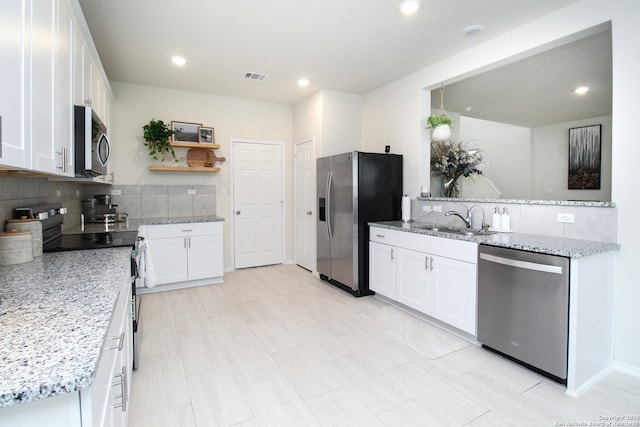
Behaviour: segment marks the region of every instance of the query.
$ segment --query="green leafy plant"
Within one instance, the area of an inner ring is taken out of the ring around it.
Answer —
[[[175,132],[170,127],[161,120],[152,119],[149,123],[143,126],[144,135],[143,136],[146,142],[143,144],[149,149],[149,155],[155,160],[157,160],[160,155],[163,162],[165,157],[170,154],[176,162],[180,161],[177,158],[174,150],[170,143],[170,138]]]
[[[426,128],[434,128],[441,125],[449,125],[452,129],[454,126],[454,121],[444,114],[440,114],[442,115],[433,115],[429,116],[427,120],[427,124]]]

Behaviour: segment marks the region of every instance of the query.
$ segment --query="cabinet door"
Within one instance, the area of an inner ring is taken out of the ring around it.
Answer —
[[[397,278],[396,265],[397,247],[383,244],[375,242],[369,242],[369,283],[370,289],[379,294],[395,300],[397,296],[397,291],[396,282]]]
[[[56,173],[55,135],[54,106],[54,82],[55,70],[54,63],[55,41],[55,20],[57,9],[57,1],[48,1],[44,2],[33,2],[31,39],[30,43],[31,47],[30,57],[31,61],[31,87],[30,102],[32,122],[29,124],[31,133],[32,161],[31,167],[35,170],[47,173]]]
[[[27,21],[29,1],[0,1],[0,65],[0,127],[0,164],[8,166],[21,167],[29,167],[30,157],[29,147],[25,133],[26,106],[25,101],[27,94],[22,91],[28,89],[25,83],[27,68],[27,39],[29,35],[29,29]]]
[[[66,176],[74,176],[73,159],[73,122],[74,118],[73,111],[73,68],[74,19],[73,14],[66,0],[59,0],[56,23],[55,62],[55,139],[56,173]]]
[[[432,311],[432,302],[429,297],[430,275],[430,269],[432,265],[432,257],[425,253],[402,248],[398,248],[397,269],[397,300],[402,303],[417,310],[430,315]]]
[[[223,276],[222,249],[222,234],[215,235],[193,236],[188,238],[188,279],[191,280]]]
[[[476,336],[476,314],[477,292],[476,279],[478,265],[442,257],[434,257],[434,268],[432,276],[434,317],[453,326]]]
[[[149,244],[151,256],[157,280],[157,285],[161,284],[179,282],[187,280],[187,238],[183,237],[175,237],[177,238],[150,239]]]

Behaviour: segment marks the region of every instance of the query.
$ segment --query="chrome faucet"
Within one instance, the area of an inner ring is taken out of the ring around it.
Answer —
[[[467,229],[471,229],[471,210],[467,208],[467,216],[466,218],[454,210],[448,211],[445,214],[445,216],[449,216],[453,215],[459,217],[465,224]]]

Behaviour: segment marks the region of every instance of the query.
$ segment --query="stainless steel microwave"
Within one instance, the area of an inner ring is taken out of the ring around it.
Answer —
[[[111,157],[111,146],[107,134],[107,130],[104,124],[98,117],[90,106],[81,106],[75,105],[74,110],[75,173],[75,177],[92,177],[107,174],[107,165]]]

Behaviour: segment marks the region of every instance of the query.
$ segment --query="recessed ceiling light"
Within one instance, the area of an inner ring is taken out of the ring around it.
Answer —
[[[409,15],[414,13],[419,9],[420,5],[420,0],[402,0],[399,4],[400,11],[404,14],[405,14]]]
[[[297,83],[299,86],[304,87],[308,86],[310,82],[309,80],[305,78],[302,78],[298,80]]]
[[[485,30],[485,25],[475,24],[474,25],[470,25],[464,28],[463,27],[462,34],[465,36],[472,36]]]
[[[583,95],[587,93],[589,91],[589,87],[585,86],[581,86],[577,88],[576,88],[574,92],[579,95]]]
[[[171,61],[176,65],[181,66],[186,64],[186,60],[184,57],[180,56],[175,56],[171,58]]]

